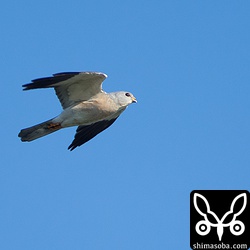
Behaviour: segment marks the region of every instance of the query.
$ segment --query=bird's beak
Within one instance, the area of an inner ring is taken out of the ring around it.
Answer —
[[[137,103],[137,101],[135,97],[132,97],[132,103]]]

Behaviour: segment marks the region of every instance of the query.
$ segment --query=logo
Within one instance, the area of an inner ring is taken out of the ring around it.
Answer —
[[[218,248],[241,249],[248,249],[250,245],[250,196],[248,191],[244,190],[198,190],[196,191],[192,191],[190,197],[190,245],[192,249],[213,249]]]

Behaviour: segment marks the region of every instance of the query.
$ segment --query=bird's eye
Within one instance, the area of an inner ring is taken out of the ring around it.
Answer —
[[[129,93],[124,94],[128,97],[132,96],[129,94],[131,93]]]

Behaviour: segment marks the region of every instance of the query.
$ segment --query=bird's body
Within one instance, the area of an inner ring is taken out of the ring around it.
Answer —
[[[81,145],[86,142],[111,125],[126,108],[130,104],[137,101],[131,93],[122,91],[118,92],[108,93],[104,92],[101,87],[102,81],[107,77],[105,74],[93,72],[83,72],[75,73],[64,73],[56,74],[52,77],[36,79],[29,84],[23,85],[26,88],[23,90],[51,87],[55,88],[56,93],[64,109],[61,114],[54,118],[42,123],[23,130],[18,134],[22,141],[31,141],[56,131],[63,128],[74,126],[79,126],[73,142],[68,148],[72,150],[76,147]]]
[[[81,102],[75,105],[64,110],[60,115],[53,119],[53,122],[60,123],[63,128],[68,127],[80,125],[87,125],[101,120],[108,119],[118,112],[122,111],[126,108],[122,108],[117,105],[110,96],[103,92],[98,94],[89,100]],[[99,101],[101,98],[101,102]]]

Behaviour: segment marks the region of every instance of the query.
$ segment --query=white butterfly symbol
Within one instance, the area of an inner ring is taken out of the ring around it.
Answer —
[[[236,196],[232,202],[230,208],[230,210],[224,214],[222,218],[220,220],[218,217],[215,213],[210,210],[210,206],[206,198],[202,195],[198,193],[194,193],[193,201],[195,209],[200,215],[204,217],[204,220],[199,221],[196,225],[195,227],[196,231],[199,235],[205,236],[206,235],[210,232],[212,226],[213,227],[217,227],[217,233],[219,240],[220,241],[221,241],[223,233],[224,233],[224,227],[230,227],[230,231],[232,234],[237,236],[242,234],[245,230],[245,226],[242,221],[238,220],[236,220],[236,217],[240,215],[244,210],[246,207],[247,201],[247,197],[246,193],[243,193]],[[240,210],[236,213],[234,213],[234,209],[235,203],[241,198],[243,198],[243,205]],[[206,213],[202,212],[200,208],[198,207],[197,200],[198,198],[202,199],[204,202],[206,206]],[[228,223],[223,223],[229,214],[233,214],[233,216],[232,220]],[[212,215],[216,221],[218,223],[212,223],[208,218],[208,214]]]

